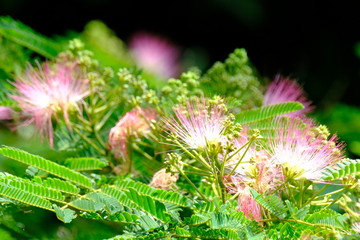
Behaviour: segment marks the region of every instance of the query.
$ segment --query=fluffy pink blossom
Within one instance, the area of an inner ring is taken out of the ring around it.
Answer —
[[[0,106],[0,120],[9,120],[13,119],[13,116],[12,116],[14,112],[12,108],[3,106]]]
[[[261,207],[256,201],[253,197],[248,186],[244,183],[242,177],[236,176],[230,176],[227,181],[226,184],[229,193],[234,194],[239,194],[238,199],[238,210],[243,212],[246,217],[253,220],[258,221],[262,220]]]
[[[114,151],[115,155],[117,158],[121,157],[126,160],[128,157],[128,148],[127,144],[130,137],[138,137],[143,136],[151,132],[150,123],[153,120],[157,118],[157,114],[155,110],[151,109],[135,108],[125,114],[110,131],[109,138],[109,148]]]
[[[157,188],[168,190],[175,184],[179,177],[177,173],[175,174],[168,172],[166,172],[166,169],[162,169],[157,172],[154,175],[149,185],[152,187]]]
[[[45,63],[36,70],[30,64],[24,75],[16,80],[14,85],[17,89],[18,95],[12,96],[18,103],[23,115],[28,121],[24,124],[34,123],[36,127],[39,131],[41,136],[48,138],[52,147],[53,143],[53,132],[52,121],[53,117],[57,117],[58,113],[62,114],[69,128],[70,128],[69,112],[75,110],[80,111],[81,107],[84,103],[83,99],[89,94],[88,85],[88,81],[84,77],[76,63],[60,63],[53,65]]]
[[[276,132],[274,138],[270,139],[270,154],[275,164],[283,166],[282,167],[284,175],[297,179],[303,178],[313,180],[320,179],[324,168],[335,164],[343,159],[343,155],[342,151],[343,145],[337,142],[337,138],[334,134],[330,139],[324,139],[324,136],[315,134],[313,129],[314,125],[310,123],[305,124],[299,119],[295,118],[288,121],[279,123],[280,127]]]
[[[267,90],[265,94],[263,104],[264,106],[269,105],[294,101],[300,102],[304,105],[304,109],[291,113],[285,115],[293,117],[301,116],[312,111],[314,106],[311,106],[311,102],[306,98],[305,93],[302,87],[295,81],[288,78],[281,77],[280,75],[277,75],[274,81],[269,85]]]
[[[172,134],[186,147],[192,149],[204,150],[211,144],[219,145],[225,141],[225,136],[223,135],[225,114],[223,109],[221,106],[208,104],[205,99],[199,99],[194,102],[187,102],[186,106],[183,106],[174,108],[175,117],[164,119],[165,124]]]
[[[180,68],[179,60],[180,54],[178,47],[177,47],[164,38],[154,35],[142,32],[139,32],[132,37],[129,44],[130,50],[137,64],[146,70],[157,75],[158,76],[164,78],[176,77],[179,72]]]

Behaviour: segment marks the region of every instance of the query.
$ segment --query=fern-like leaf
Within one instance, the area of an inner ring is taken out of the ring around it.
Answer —
[[[198,213],[200,214],[195,214],[188,218],[185,218],[183,222],[184,224],[192,226],[200,225],[205,223],[209,221],[210,220],[210,216],[208,214],[204,214]]]
[[[61,193],[55,190],[48,188],[25,179],[9,175],[5,175],[1,173],[0,174],[0,182],[5,184],[25,191],[47,199],[50,200],[56,201],[63,202],[65,198]]]
[[[282,103],[271,105],[260,107],[260,108],[243,111],[237,114],[236,117],[236,122],[240,123],[241,124],[248,124],[257,122],[261,121],[281,115],[297,111],[303,109],[304,107],[301,103],[297,102],[285,102],[287,103]]]
[[[77,195],[79,192],[81,190],[71,183],[57,178],[51,178],[41,179],[40,177],[36,177],[32,180],[35,182],[39,183],[44,186],[50,189],[54,189],[54,190],[62,192],[68,194],[73,195]]]
[[[93,192],[86,194],[86,198],[87,197],[97,203],[100,203],[104,204],[104,211],[105,209],[108,213],[113,214],[123,209],[123,208],[118,201],[114,198],[103,193],[99,192]]]
[[[216,212],[218,213],[211,213],[210,216],[210,227],[214,229],[232,229],[237,231],[240,230],[244,229],[245,225],[245,223],[249,221],[244,215],[242,212],[236,212],[232,214],[227,214],[220,212]]]
[[[67,158],[65,161],[64,165],[70,168],[71,169],[78,171],[83,171],[100,170],[106,166],[108,165],[108,164],[98,159],[94,158],[88,158],[82,157],[80,158]]]
[[[78,216],[76,214],[73,210],[67,208],[63,209],[57,206],[58,205],[53,205],[53,207],[57,216],[59,220],[63,221],[65,223],[69,223]]]
[[[93,212],[88,212],[90,213],[85,213],[81,214],[81,216],[88,219],[99,220],[103,220],[108,221],[117,222],[125,224],[140,224],[137,222],[140,217],[134,214],[131,214],[127,212],[120,212],[113,214],[110,215],[102,213],[102,214],[97,213]]]
[[[157,219],[163,222],[169,222],[170,220],[170,216],[166,213],[166,209],[164,204],[148,196],[142,195],[139,194],[136,190],[137,189],[130,188],[128,194],[127,192],[127,196],[137,205],[137,208],[153,216]]]
[[[259,204],[264,208],[276,216],[276,217],[283,218],[286,216],[287,212],[287,208],[279,197],[274,194],[264,197],[260,194],[255,191],[254,189],[250,188],[250,191],[252,195],[258,204]]]
[[[351,159],[346,159],[340,163],[337,164],[337,165],[326,168],[323,173],[323,179],[329,181],[338,179],[347,176],[351,175],[355,176],[360,174],[360,159],[353,160]]]
[[[113,186],[105,186],[101,188],[101,192],[105,194],[114,198],[122,204],[122,205],[132,209],[135,208],[136,210],[137,205],[135,204],[127,197],[126,192],[119,189]]]
[[[49,173],[77,184],[86,188],[91,188],[92,186],[90,179],[79,173],[63,166],[48,160],[39,156],[28,153],[22,150],[11,147],[3,146],[5,147],[0,148],[0,153],[6,157],[13,159],[20,162],[37,168],[41,170]]]
[[[137,192],[142,194],[143,195],[149,196],[156,200],[166,203],[168,203],[176,205],[183,207],[189,207],[192,205],[192,201],[184,196],[176,192],[172,191],[165,191],[167,190],[153,188],[143,183],[134,181],[129,179],[125,179],[127,180],[118,181],[114,184],[116,187],[124,191],[129,191],[129,188],[134,188]]]
[[[206,229],[194,227],[193,227],[191,228],[190,229],[191,237],[193,238],[206,239],[233,240],[239,240],[239,236],[237,232],[233,230],[223,229]]]
[[[54,58],[63,48],[58,44],[52,40],[45,37],[35,32],[34,30],[18,21],[16,21],[9,17],[0,17],[0,35],[17,43],[41,55],[50,59]]]
[[[108,239],[109,240],[152,240],[161,239],[165,239],[165,237],[169,235],[169,232],[165,231],[157,231],[159,232],[151,233],[146,234],[148,235],[132,237],[116,236],[112,238]]]
[[[0,182],[0,195],[4,196],[11,199],[33,206],[45,209],[51,211],[53,211],[51,202],[39,196],[34,194],[15,187]]]
[[[319,211],[307,216],[305,219],[306,222],[324,225],[330,227],[334,227],[343,228],[347,225],[346,221],[348,217],[346,215],[342,215],[330,209],[323,209]]]

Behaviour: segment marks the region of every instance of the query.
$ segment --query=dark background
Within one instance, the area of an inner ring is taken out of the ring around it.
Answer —
[[[328,107],[339,101],[356,106],[360,104],[358,90],[360,75],[360,61],[356,54],[355,47],[360,38],[359,22],[359,9],[356,5],[356,1],[317,1],[305,0],[301,1],[229,0],[135,1],[93,0],[53,1],[0,0],[0,15],[9,15],[32,27],[37,31],[48,36],[67,34],[68,29],[81,32],[88,21],[96,19],[102,20],[122,39],[126,41],[139,29],[166,36],[184,49],[189,48],[201,49],[208,54],[208,67],[217,60],[224,60],[228,54],[238,47],[245,48],[248,52],[250,59],[262,75],[271,78],[278,73],[298,79],[304,86],[310,97],[319,108]]]

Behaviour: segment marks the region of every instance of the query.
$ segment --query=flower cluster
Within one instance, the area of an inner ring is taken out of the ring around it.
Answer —
[[[84,77],[77,63],[60,63],[53,65],[49,63],[45,63],[37,69],[29,66],[24,75],[16,79],[14,85],[18,94],[11,97],[17,101],[21,110],[22,117],[26,119],[25,124],[34,123],[41,136],[48,138],[52,147],[53,144],[53,132],[52,119],[62,115],[69,128],[71,128],[69,113],[76,111],[81,111],[81,108],[85,103],[83,99],[89,94],[89,82]]]
[[[113,150],[117,158],[121,157],[125,160],[129,158],[128,145],[129,139],[132,137],[139,137],[144,136],[151,131],[150,125],[151,121],[156,119],[157,115],[156,111],[152,109],[134,108],[129,112],[124,115],[110,131],[109,138],[109,149]]]
[[[186,106],[179,106],[174,108],[174,111],[176,118],[172,118],[164,119],[164,122],[172,134],[176,135],[178,140],[187,148],[201,150],[205,150],[210,145],[218,145],[224,142],[226,138],[223,134],[225,128],[224,124],[225,116],[225,112],[223,106],[216,106],[207,104],[205,98],[195,100],[195,102],[187,102]]]
[[[245,126],[236,134],[226,134],[229,127],[228,115],[223,106],[211,104],[209,100],[203,98],[190,102],[183,106],[174,108],[175,117],[164,118],[165,124],[172,137],[171,141],[181,146],[182,149],[191,149],[199,153],[190,155],[198,159],[200,163],[207,162],[204,166],[209,168],[210,174],[216,178],[220,176],[222,179],[218,187],[222,188],[223,183],[229,193],[238,194],[239,209],[248,217],[257,221],[262,219],[261,208],[256,202],[248,189],[252,188],[261,194],[271,194],[288,180],[321,180],[323,169],[343,160],[342,144],[337,142],[337,136],[328,137],[328,132],[324,130],[322,126],[317,127],[312,121],[302,116],[301,118],[291,117],[274,118],[273,123],[276,127],[273,133],[257,141],[258,134],[248,135],[249,128]],[[216,193],[222,192],[217,188]],[[280,84],[282,89],[284,84]]]

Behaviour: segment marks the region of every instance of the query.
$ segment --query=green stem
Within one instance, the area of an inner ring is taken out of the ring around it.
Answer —
[[[299,185],[299,192],[300,196],[299,197],[299,202],[298,204],[300,205],[298,205],[300,209],[302,206],[303,199],[304,189],[304,181],[302,180],[298,181],[300,182]]]
[[[201,158],[203,157],[198,154],[198,153],[194,151],[194,154],[193,154],[184,147],[179,141],[175,140],[175,143],[186,153],[191,157],[194,159],[200,160],[198,161],[208,169],[211,169],[211,167],[205,160],[205,159]]]
[[[155,161],[153,157],[152,157],[147,153],[145,152],[134,143],[130,146],[132,146],[132,148],[141,154],[146,158],[151,161]]]
[[[97,145],[86,136],[80,132],[77,128],[74,128],[74,131],[86,142],[90,145],[97,151],[102,155],[106,155],[106,152],[98,147]]]
[[[248,144],[248,145],[245,151],[240,159],[232,170],[229,175],[232,176],[236,169],[239,165],[245,156],[250,147],[255,139],[255,137],[252,137],[251,139],[238,150],[228,158],[230,159],[237,153],[247,144]]]
[[[325,210],[327,208],[329,208],[337,202],[343,195],[344,194],[340,194],[341,190],[339,193],[339,194],[329,205],[325,206]],[[341,189],[345,194],[346,190],[345,189]]]
[[[270,219],[264,219],[259,221],[262,222],[272,222],[276,221],[287,222],[293,222],[309,226],[316,227],[332,228],[336,228],[340,230],[342,230],[342,228],[330,225],[322,224],[315,224],[307,222],[301,220],[289,219],[272,218]]]
[[[178,171],[185,179],[199,194],[205,201],[209,202],[208,198],[204,195],[201,192],[195,185],[186,175],[183,171],[184,170],[180,169],[177,165],[174,165],[175,167]]]
[[[318,197],[320,193],[324,191],[329,185],[326,185],[321,188],[321,189],[314,193],[312,197],[307,200],[304,204],[305,205],[306,205],[312,201],[317,197]]]

